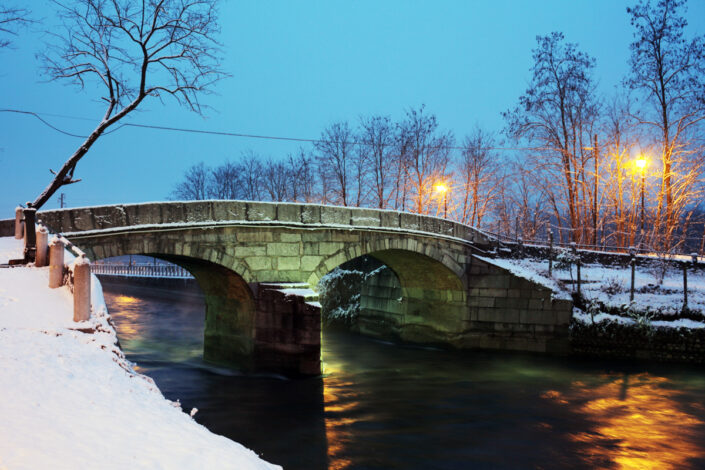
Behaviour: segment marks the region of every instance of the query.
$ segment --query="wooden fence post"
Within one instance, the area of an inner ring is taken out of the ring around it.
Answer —
[[[54,237],[50,245],[50,262],[49,285],[50,288],[56,288],[63,285],[64,261],[64,245],[58,238]]]
[[[577,246],[575,242],[571,242],[571,249],[576,265],[577,290],[579,298],[581,294],[581,263],[580,256],[577,250]]]
[[[553,234],[551,229],[548,230],[549,240],[549,258],[548,273],[549,277],[552,277],[553,252]]]
[[[629,250],[630,256],[631,274],[630,297],[630,302],[634,301],[635,279],[636,251],[634,247],[630,245]]]
[[[40,225],[37,229],[36,234],[36,255],[35,266],[39,267],[43,267],[48,265],[48,232],[45,227]]]
[[[687,263],[683,263],[682,265],[683,273],[683,292],[684,296],[683,305],[682,311],[685,312],[688,310],[688,297],[687,274]]]
[[[22,239],[24,235],[23,232],[23,208],[18,206],[15,210],[15,231],[14,235],[15,239]]]
[[[74,314],[73,318],[74,322],[86,321],[90,318],[91,308],[91,282],[90,261],[83,255],[82,255],[74,261],[73,266],[74,290],[73,289],[74,307]]]

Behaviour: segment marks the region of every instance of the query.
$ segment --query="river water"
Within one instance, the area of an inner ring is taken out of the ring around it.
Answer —
[[[198,409],[195,419],[212,431],[242,443],[269,461],[295,470],[340,469],[590,469],[597,468],[642,469],[705,468],[705,370],[696,367],[590,361],[529,355],[480,352],[458,352],[393,345],[346,333],[323,331],[324,377],[290,381],[281,377],[244,375],[234,370],[215,367],[202,361],[203,301],[185,301],[176,295],[156,296],[146,289],[134,290],[105,286],[105,297],[123,349],[139,371],[152,377],[167,398],[180,401],[184,410]]]

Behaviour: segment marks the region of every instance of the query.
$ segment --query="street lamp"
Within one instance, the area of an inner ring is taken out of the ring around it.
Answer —
[[[444,218],[447,218],[447,193],[448,189],[446,185],[442,183],[439,183],[434,186],[435,191],[440,195],[441,194],[443,195],[444,205]]]
[[[645,223],[645,176],[646,168],[648,165],[648,160],[643,154],[634,161],[635,168],[637,168],[641,174],[641,235],[643,238]]]

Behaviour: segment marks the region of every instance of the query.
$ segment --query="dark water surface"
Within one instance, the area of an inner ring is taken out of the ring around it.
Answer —
[[[672,469],[705,468],[705,370],[696,367],[598,362],[515,354],[456,352],[396,346],[340,332],[323,332],[324,377],[301,380],[246,375],[205,363],[201,360],[204,311],[202,302],[185,301],[177,296],[153,297],[148,290],[135,291],[121,287],[117,291],[105,286],[105,297],[124,351],[140,372],[151,375],[167,398],[180,401],[184,410],[200,409],[194,418],[214,432],[229,437],[258,452],[265,459],[289,469],[557,469],[567,468]]]

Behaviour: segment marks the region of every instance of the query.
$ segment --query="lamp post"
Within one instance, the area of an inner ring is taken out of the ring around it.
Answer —
[[[641,195],[641,230],[640,232],[643,239],[645,223],[645,173],[648,162],[647,158],[643,154],[638,158],[634,162],[636,168],[640,171],[641,175],[641,189],[640,187]]]
[[[448,189],[446,185],[442,183],[439,183],[434,186],[435,191],[438,193],[443,195],[444,207],[444,218],[447,218],[447,193]]]

